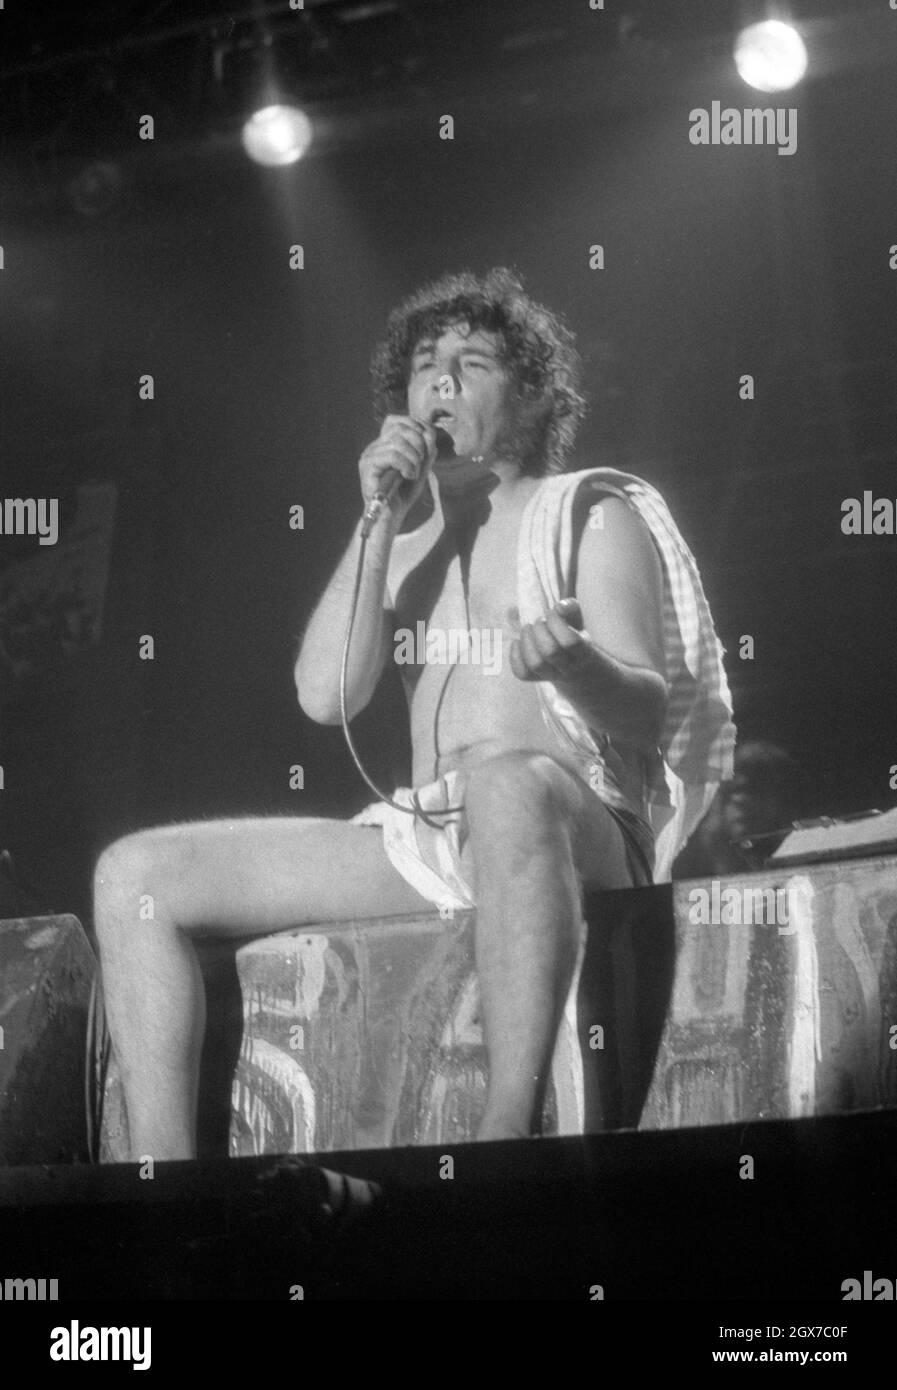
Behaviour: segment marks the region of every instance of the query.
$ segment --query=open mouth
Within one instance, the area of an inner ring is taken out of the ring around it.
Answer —
[[[437,452],[441,454],[447,453],[454,454],[454,444],[451,431],[456,423],[453,416],[445,412],[436,412],[431,418],[431,424],[436,428]]]

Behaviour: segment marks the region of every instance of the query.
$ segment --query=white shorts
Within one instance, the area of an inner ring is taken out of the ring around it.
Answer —
[[[389,860],[405,880],[425,898],[441,909],[465,909],[474,907],[473,892],[462,871],[461,857],[466,837],[466,820],[460,812],[438,817],[434,825],[381,801],[369,804],[349,823],[382,827],[384,848]],[[435,782],[418,789],[398,788],[392,798],[402,805],[411,806],[414,796],[426,812],[463,805],[463,777],[459,771],[451,771]]]
[[[349,823],[382,827],[384,849],[390,861],[403,878],[427,900],[443,910],[460,910],[475,907],[473,890],[462,869],[462,854],[467,837],[466,819],[462,812],[435,817],[433,824],[381,801],[369,804]],[[648,826],[632,813],[603,803],[619,828],[633,884],[639,886],[652,883],[653,840]],[[398,788],[393,795],[394,801],[410,807],[414,796],[425,813],[464,805],[464,780],[461,771],[452,770],[434,782],[418,789]]]

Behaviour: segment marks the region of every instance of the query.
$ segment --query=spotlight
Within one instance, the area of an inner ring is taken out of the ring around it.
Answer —
[[[734,57],[739,74],[748,85],[765,92],[783,91],[794,86],[805,75],[808,60],[806,48],[798,32],[792,27],[780,21],[771,20],[748,26],[740,32],[736,41]]]
[[[272,167],[289,165],[299,160],[306,152],[312,140],[313,128],[309,117],[297,107],[281,104],[275,104],[260,109],[247,119],[242,129],[242,144],[248,155],[255,161],[263,165]]]

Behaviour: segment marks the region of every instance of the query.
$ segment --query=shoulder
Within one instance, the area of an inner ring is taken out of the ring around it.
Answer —
[[[587,630],[598,645],[627,664],[650,668],[663,677],[666,667],[663,643],[664,565],[649,525],[622,487],[605,494],[579,484],[575,511],[583,525],[577,543],[574,535],[574,566],[572,594],[580,600]]]
[[[635,506],[626,496],[623,485],[606,477],[610,470],[591,470],[577,476],[572,503],[572,519],[574,544],[581,564],[626,562],[652,571],[660,565],[660,559],[650,528]]]

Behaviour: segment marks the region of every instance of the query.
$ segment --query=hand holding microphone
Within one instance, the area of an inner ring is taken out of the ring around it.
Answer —
[[[437,432],[435,427],[407,416],[387,415],[383,421],[379,437],[364,450],[359,461],[359,473],[365,508],[362,526],[362,537],[368,536],[382,511],[389,507],[397,527],[421,494],[437,451]]]

